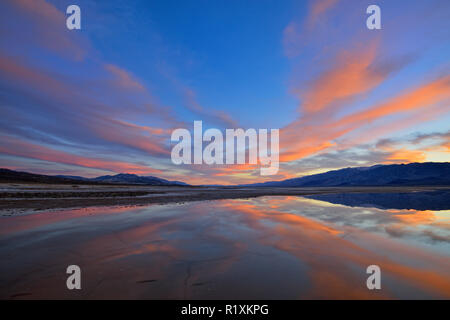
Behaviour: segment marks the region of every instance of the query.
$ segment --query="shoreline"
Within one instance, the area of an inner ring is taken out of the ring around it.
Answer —
[[[20,184],[0,184],[0,211],[8,216],[20,213],[35,212],[56,209],[83,208],[83,207],[138,206],[154,204],[182,203],[194,201],[201,201],[231,199],[245,199],[266,196],[302,196],[322,194],[349,193],[397,193],[428,192],[440,190],[450,190],[450,186],[434,187],[435,186],[425,187],[421,186],[413,187],[308,187],[291,188],[261,187],[256,188],[242,187],[187,187],[147,186],[125,186],[105,185],[101,186],[77,185],[52,185]]]

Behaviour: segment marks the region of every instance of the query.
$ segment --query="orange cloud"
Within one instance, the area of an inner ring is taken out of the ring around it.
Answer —
[[[391,161],[400,162],[423,162],[426,160],[426,156],[424,152],[417,150],[399,149],[401,150],[395,150],[392,154],[387,157],[388,162],[393,162]]]
[[[340,150],[348,148],[364,143],[372,141],[378,137],[384,136],[394,131],[398,131],[407,128],[413,127],[418,124],[433,120],[448,112],[448,107],[445,105],[428,106],[425,114],[421,109],[410,112],[399,121],[398,119],[389,120],[391,121],[386,120],[379,124],[371,127],[370,130],[362,130],[365,128],[358,129],[348,138],[340,139],[339,145],[336,147]]]
[[[431,105],[450,98],[450,76],[446,76],[430,82],[414,90],[411,90],[396,97],[395,97],[387,102],[373,107],[367,110],[350,115],[335,123],[336,126],[344,126],[370,122],[382,117],[397,113],[416,110],[417,109],[424,108]]]
[[[376,56],[377,47],[373,44],[361,51],[358,50],[354,52],[344,51],[338,57],[333,67],[319,76],[305,92],[300,92],[300,97],[302,101],[301,110],[307,113],[322,111],[324,109],[336,103],[368,91],[378,85],[386,78],[386,74],[382,74],[371,67]]]
[[[309,124],[303,119],[296,120],[288,126],[282,129],[279,140],[283,143],[280,157],[281,161],[290,161],[314,154],[318,152],[329,148],[335,145],[335,139],[342,137],[347,134],[355,133],[359,129],[363,129],[370,123],[376,120],[395,114],[406,115],[412,111],[416,111],[430,109],[435,105],[439,103],[450,99],[450,76],[446,76],[429,82],[415,89],[411,89],[396,96],[383,103],[376,105],[365,110],[348,115],[336,120],[324,117],[321,113],[314,124]],[[397,128],[392,125],[389,130],[392,131]],[[419,153],[415,153],[415,157],[419,157]]]

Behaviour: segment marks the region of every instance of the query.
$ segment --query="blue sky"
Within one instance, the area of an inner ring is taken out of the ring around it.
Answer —
[[[161,176],[168,179],[191,180],[197,183],[243,183],[286,178],[350,166],[421,161],[449,161],[450,37],[450,4],[446,1],[365,1],[337,0],[298,1],[81,1],[7,0],[0,3],[0,105],[0,166],[39,173],[95,176],[123,172]],[[178,127],[191,128],[194,120],[202,120],[206,127],[229,128],[280,128],[281,162],[279,175],[264,178],[252,167],[175,166],[170,160],[170,131]],[[71,3],[81,7],[82,30],[67,30],[65,10]],[[366,8],[371,3],[381,7],[382,30],[366,29]]]
[[[281,6],[275,1],[262,1],[258,4],[239,1],[218,1],[212,5],[207,1],[137,1],[131,8],[128,2],[101,2],[95,5],[84,5],[80,1],[80,7],[85,7],[86,20],[93,16],[93,21],[86,21],[84,26],[91,40],[104,59],[132,71],[143,82],[154,89],[165,103],[176,106],[184,104],[181,98],[174,94],[174,81],[200,92],[198,96],[199,103],[208,107],[227,110],[249,126],[254,126],[270,118],[269,126],[277,125],[281,126],[289,122],[289,114],[273,114],[272,109],[275,104],[280,104],[293,110],[296,106],[296,100],[290,96],[286,84],[290,69],[289,62],[285,57],[280,37],[293,10],[303,10],[297,5],[291,3]],[[108,21],[107,27],[103,21]]]

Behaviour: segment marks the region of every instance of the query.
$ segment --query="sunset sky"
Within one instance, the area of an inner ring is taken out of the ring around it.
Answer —
[[[434,161],[450,161],[450,0],[405,0],[235,1],[113,0],[96,2],[84,0],[1,0],[0,5],[0,167],[44,174],[79,175],[89,177],[122,172],[153,176],[195,184],[227,184],[261,182],[295,177],[346,167],[380,164]],[[205,128],[280,129],[280,169],[277,175],[262,177],[257,166],[172,165],[170,134],[176,128],[193,129],[193,120],[202,120]],[[81,30],[67,30],[66,25],[66,7],[75,3],[81,7]],[[366,9],[371,3],[381,7],[382,30],[368,30]]]

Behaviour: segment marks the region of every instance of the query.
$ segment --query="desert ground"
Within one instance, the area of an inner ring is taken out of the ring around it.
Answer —
[[[8,215],[60,208],[77,208],[95,206],[124,206],[145,205],[155,203],[160,204],[210,200],[248,198],[267,196],[291,196],[296,195],[301,196],[319,194],[344,193],[382,193],[419,192],[441,190],[450,190],[450,187],[317,187],[285,188],[261,187],[257,188],[243,187],[212,187],[156,186],[118,185],[71,185],[4,183],[0,185],[0,210],[4,215]]]

